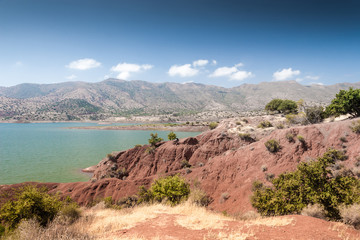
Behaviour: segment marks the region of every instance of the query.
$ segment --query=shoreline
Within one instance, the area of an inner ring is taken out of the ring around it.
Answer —
[[[201,125],[202,126],[181,125],[177,125],[155,124],[144,124],[140,125],[131,125],[109,126],[95,126],[73,127],[68,127],[65,129],[76,129],[97,130],[150,130],[165,131],[186,132],[203,132],[209,129],[209,128],[210,127]]]

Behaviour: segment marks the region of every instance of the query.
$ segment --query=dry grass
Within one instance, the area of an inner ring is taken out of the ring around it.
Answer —
[[[351,230],[351,227],[347,226],[343,223],[338,222],[334,222],[329,228],[330,230],[335,231],[338,233],[338,237],[341,239],[346,240],[357,240],[359,239],[359,235],[355,236],[353,236],[349,234],[349,230]]]
[[[203,208],[197,206],[188,202],[186,202],[173,208],[168,209],[167,213],[175,214],[180,215],[176,217],[176,223],[183,227],[194,230],[209,229],[220,229],[226,226],[228,221],[232,221],[233,219],[223,216],[225,215],[210,212]]]
[[[11,240],[26,240],[30,239],[43,240],[50,240],[54,239],[63,240],[87,240],[94,239],[84,232],[84,234],[80,233],[75,229],[71,226],[65,225],[61,222],[56,219],[46,228],[42,228],[35,220],[29,220],[21,222],[19,226],[14,233],[7,237],[6,239]]]
[[[150,219],[157,217],[157,213],[162,211],[167,206],[159,205],[152,205],[150,206],[140,206],[131,210],[127,209],[120,210],[106,209],[99,209],[95,210],[91,209],[84,211],[83,217],[77,221],[74,225],[75,228],[79,229],[80,232],[84,233],[88,233],[95,236],[99,233],[108,233],[114,232],[125,229],[129,229],[135,226],[140,223],[144,222]]]
[[[253,220],[248,221],[244,224],[247,226],[260,225],[270,227],[277,227],[284,226],[292,224],[294,224],[294,218],[290,217],[270,217],[266,218],[261,218]]]
[[[209,232],[205,237],[204,235],[204,240],[245,240],[250,238],[248,237],[253,237],[254,235],[254,233],[250,230],[245,230],[242,228],[240,228],[240,229],[236,231],[226,232],[217,232],[219,233]]]

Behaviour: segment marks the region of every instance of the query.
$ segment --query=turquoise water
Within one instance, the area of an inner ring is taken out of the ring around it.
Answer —
[[[54,182],[63,182],[86,181],[90,178],[89,174],[82,173],[81,169],[96,164],[109,153],[113,151],[119,151],[134,147],[137,144],[147,144],[151,133],[157,132],[160,137],[167,139],[168,131],[145,131],[123,130],[98,130],[66,129],[66,127],[89,126],[98,125],[90,123],[32,123],[22,124],[0,123],[0,184],[9,184],[27,181]],[[179,138],[198,135],[200,133],[186,132],[175,132]]]

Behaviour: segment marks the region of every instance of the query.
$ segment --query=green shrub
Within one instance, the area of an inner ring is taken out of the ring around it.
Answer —
[[[168,138],[171,142],[171,140],[174,140],[178,137],[176,135],[173,131],[168,134]]]
[[[272,122],[266,121],[262,121],[262,123],[261,121],[257,127],[260,128],[268,128],[274,126],[270,123]]]
[[[289,132],[287,133],[286,134],[286,138],[288,141],[289,142],[294,142],[294,139],[295,135],[293,133]]]
[[[191,164],[185,159],[183,159],[180,164],[181,164],[181,168],[190,168],[191,166]]]
[[[108,155],[107,153],[107,158],[111,161],[116,162],[116,156],[112,155],[114,154],[109,153]]]
[[[252,137],[251,136],[249,133],[239,133],[239,135],[240,139],[248,142],[255,142],[255,139]]]
[[[253,187],[253,195],[251,198],[252,205],[257,209],[260,214],[267,216],[275,215],[296,214],[300,213],[304,208],[310,204],[318,204],[323,207],[327,218],[336,220],[340,219],[339,205],[349,205],[360,202],[360,182],[357,178],[350,176],[334,176],[330,168],[337,160],[344,158],[343,152],[331,149],[315,161],[307,162],[303,162],[299,164],[296,171],[282,174],[272,180],[273,187],[264,186],[261,182],[254,182]]]
[[[277,111],[280,113],[296,113],[297,109],[297,105],[295,101],[284,99],[286,100],[278,99],[273,99],[265,106],[265,110],[270,111]]]
[[[159,135],[156,133],[155,134],[151,133],[150,135],[151,137],[152,138],[148,139],[148,141],[151,146],[152,147],[156,147],[156,144],[162,141],[163,141],[163,139],[157,136]]]
[[[209,125],[210,130],[211,130],[215,129],[218,125],[218,123],[216,122],[211,122]]]
[[[171,176],[163,178],[158,179],[151,185],[150,190],[152,194],[155,201],[161,202],[165,200],[166,201],[173,205],[179,204],[182,200],[187,199],[187,198],[190,193],[190,188],[188,183],[186,183],[185,179],[184,179],[178,176],[180,175],[174,175],[176,176]]]
[[[360,120],[359,120],[352,122],[352,125],[350,127],[353,132],[359,134],[360,132]]]
[[[141,144],[137,144],[133,147],[138,148],[142,147],[142,145]]]
[[[0,239],[1,237],[1,236],[5,234],[5,227],[4,226],[0,224]]]
[[[359,117],[360,115],[360,89],[356,89],[351,88],[350,87],[348,91],[344,90],[340,90],[338,94],[336,94],[336,96],[332,101],[330,105],[326,108],[326,113],[330,115],[338,116],[342,114],[350,114],[354,117]]]
[[[265,110],[270,111],[278,111],[279,106],[280,106],[283,101],[282,99],[274,99],[272,100],[268,103],[266,104],[265,109]]]
[[[272,153],[274,153],[280,150],[280,148],[281,148],[279,143],[275,140],[273,139],[268,140],[266,143],[265,141],[265,145],[268,151]]]
[[[297,105],[295,101],[291,100],[289,100],[285,99],[285,101],[284,99],[280,105],[277,110],[282,113],[296,113],[297,111]]]
[[[127,170],[123,167],[124,168],[119,168],[116,172],[116,177],[119,179],[125,180],[125,178],[129,176],[129,171]]]
[[[280,123],[281,124],[276,125],[276,128],[279,129],[284,129],[285,126],[284,125]]]
[[[303,144],[305,144],[306,143],[304,137],[300,135],[298,135],[297,138],[299,141],[300,142]]]
[[[32,185],[28,185],[23,187],[16,196],[14,200],[10,200],[3,204],[0,210],[0,221],[11,230],[15,229],[22,220],[34,219],[39,222],[40,225],[45,226],[51,221],[53,220],[60,210],[63,204],[56,196],[52,196],[48,194],[45,188],[39,189]]]

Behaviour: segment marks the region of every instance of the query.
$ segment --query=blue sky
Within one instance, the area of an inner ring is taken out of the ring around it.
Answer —
[[[244,83],[257,83],[267,81],[296,80],[304,84],[318,83],[323,84],[332,84],[340,82],[360,82],[360,1],[341,0],[236,0],[97,0],[0,0],[0,86],[11,86],[21,83],[52,83],[68,81],[99,82],[109,77],[156,82],[194,82],[229,87],[237,86]]]

